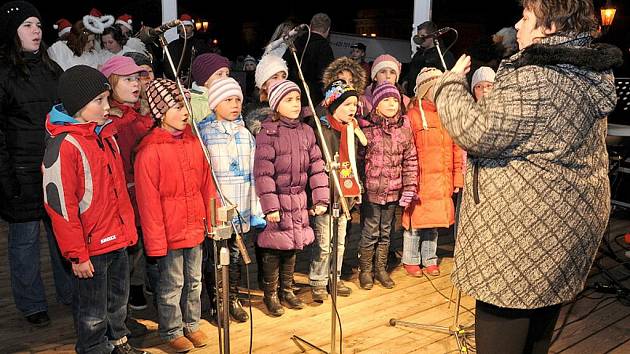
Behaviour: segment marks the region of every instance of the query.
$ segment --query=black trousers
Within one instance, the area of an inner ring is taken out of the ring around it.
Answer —
[[[499,307],[477,300],[476,306],[475,336],[477,353],[482,354],[498,353],[503,354],[540,353],[547,353],[549,349],[553,331],[561,309],[561,304],[541,308],[528,310]]]

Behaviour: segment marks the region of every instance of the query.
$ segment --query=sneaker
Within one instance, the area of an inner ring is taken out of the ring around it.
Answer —
[[[327,290],[325,286],[312,286],[311,288],[311,292],[313,301],[321,303],[322,302],[326,300],[328,296],[328,294]]]
[[[185,335],[185,336],[194,346],[194,347],[198,348],[206,346],[208,344],[209,340],[205,333],[200,330],[199,330],[192,332]]]
[[[345,285],[343,281],[339,280],[337,284],[337,294],[338,296],[347,297],[352,293],[352,290],[348,287]]]
[[[440,274],[439,266],[437,265],[432,265],[425,268],[424,267],[424,272],[429,275],[434,276],[439,276]]]
[[[422,277],[423,273],[419,265],[411,265],[403,264],[404,269],[406,270],[407,274],[413,277]]]
[[[39,328],[48,326],[50,323],[50,319],[46,311],[42,311],[34,314],[32,314],[28,316],[26,316],[26,320],[34,326]]]
[[[132,285],[130,287],[129,298],[128,302],[131,309],[137,311],[146,309],[148,307],[147,304],[146,298],[145,298],[142,285]]]
[[[177,353],[184,353],[189,351],[195,348],[193,344],[188,338],[184,336],[181,336],[174,339],[167,342],[167,343],[171,349],[172,349]]]
[[[148,352],[134,348],[127,342],[124,343],[119,345],[116,345],[111,353],[114,354],[148,354]]]

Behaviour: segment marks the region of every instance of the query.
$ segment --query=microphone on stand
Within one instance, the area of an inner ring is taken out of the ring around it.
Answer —
[[[265,47],[265,52],[267,52],[276,48],[282,44],[293,40],[299,35],[301,31],[306,30],[308,29],[308,25],[305,24],[301,24],[295,27],[286,34],[280,38],[268,44],[266,48]]]
[[[141,39],[141,41],[145,42],[155,38],[172,28],[174,28],[181,24],[181,22],[178,18],[165,23],[155,28],[144,26],[141,29],[135,36],[136,37]]]
[[[416,45],[420,45],[428,38],[438,38],[445,34],[453,29],[449,27],[445,27],[443,28],[438,30],[434,32],[424,35],[421,36],[417,34],[413,36],[413,40]]]

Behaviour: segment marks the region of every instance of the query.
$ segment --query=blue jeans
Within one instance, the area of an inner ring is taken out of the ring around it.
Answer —
[[[126,337],[129,333],[125,323],[127,312],[127,304],[129,293],[129,268],[127,250],[122,248],[105,254],[90,257],[94,270],[93,278],[81,279],[74,277],[74,290],[73,313],[77,335],[76,351],[80,354],[85,353],[109,353],[114,349],[110,341],[126,341]]]
[[[329,215],[325,214],[320,216],[315,216],[313,225],[317,243],[313,248],[311,264],[310,262],[309,283],[312,286],[326,286],[328,282],[328,278],[330,271],[330,260],[332,252],[331,245],[331,236],[329,230]],[[347,219],[345,215],[341,215],[337,220],[338,245],[337,264],[337,280],[339,280],[343,261],[345,246]]]
[[[421,265],[425,267],[437,265],[438,258],[436,254],[437,250],[438,228],[428,228],[426,229],[417,229],[405,230],[403,234],[403,254],[402,263],[408,265]]]
[[[44,286],[40,272],[40,220],[21,223],[9,223],[8,253],[10,265],[11,283],[14,300],[19,311],[25,316],[48,310]],[[62,258],[49,221],[45,219],[43,221],[47,236],[57,300],[60,303],[69,305],[72,301],[72,277],[70,264]]]
[[[158,266],[160,273],[158,292],[158,329],[160,337],[166,342],[198,330],[201,313],[201,304],[200,300],[201,290],[201,282],[202,244],[191,248],[187,248],[168,251],[167,255],[158,259]]]

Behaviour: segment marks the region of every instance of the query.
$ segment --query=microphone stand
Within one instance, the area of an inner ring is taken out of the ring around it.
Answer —
[[[337,276],[338,234],[336,225],[341,211],[350,221],[350,211],[346,200],[343,194],[337,172],[339,168],[338,153],[332,158],[324,136],[310,93],[309,87],[305,80],[296,52],[298,52],[294,44],[295,37],[286,40],[288,47],[291,52],[297,68],[299,77],[303,85],[305,94],[307,98],[316,126],[322,152],[326,162],[326,169],[329,175],[330,198],[328,208],[328,215],[329,221],[328,225],[332,246],[331,259],[329,274],[329,287],[331,295],[331,334],[330,341],[331,351],[327,352],[313,344],[294,334],[291,338],[298,347],[304,352],[307,350],[299,343],[301,342],[323,353],[336,354],[336,344],[337,312],[336,304],[337,292]],[[338,208],[341,204],[341,210]]]
[[[452,301],[452,294],[454,289],[457,292],[454,310],[454,318],[451,326],[442,326],[431,324],[425,324],[403,321],[392,318],[389,321],[390,326],[394,327],[397,326],[415,328],[437,331],[447,333],[455,337],[457,343],[458,349],[460,353],[468,353],[470,349],[468,345],[468,337],[474,337],[475,332],[474,328],[474,324],[465,326],[459,323],[459,318],[461,303],[461,291],[452,287],[449,299],[449,308]],[[463,192],[463,188],[459,193],[457,197],[455,208],[454,238],[456,241],[458,231],[460,211]],[[439,41],[436,36],[433,40],[445,71],[448,70],[442,53],[439,45]]]
[[[206,236],[214,241],[215,283],[215,290],[217,302],[217,312],[219,336],[219,353],[230,354],[229,313],[229,254],[228,241],[234,232],[236,244],[243,258],[243,262],[247,265],[252,263],[240,233],[233,221],[233,216],[237,208],[227,200],[220,187],[212,166],[210,154],[202,140],[197,125],[193,123],[192,128],[206,159],[221,202],[222,207],[216,208],[214,198],[208,201],[212,218],[215,219],[215,211],[217,221],[211,220],[214,227],[212,232],[207,232]],[[173,73],[176,73],[175,66],[168,48],[168,43],[162,32],[158,38]],[[186,97],[185,92],[179,77],[175,74],[175,81],[189,115],[192,120],[192,109],[189,101]],[[216,286],[219,271],[223,282],[222,291]],[[217,264],[217,248],[220,256],[219,264]],[[221,344],[221,327],[223,331],[223,341]],[[223,306],[220,312],[219,297]]]

